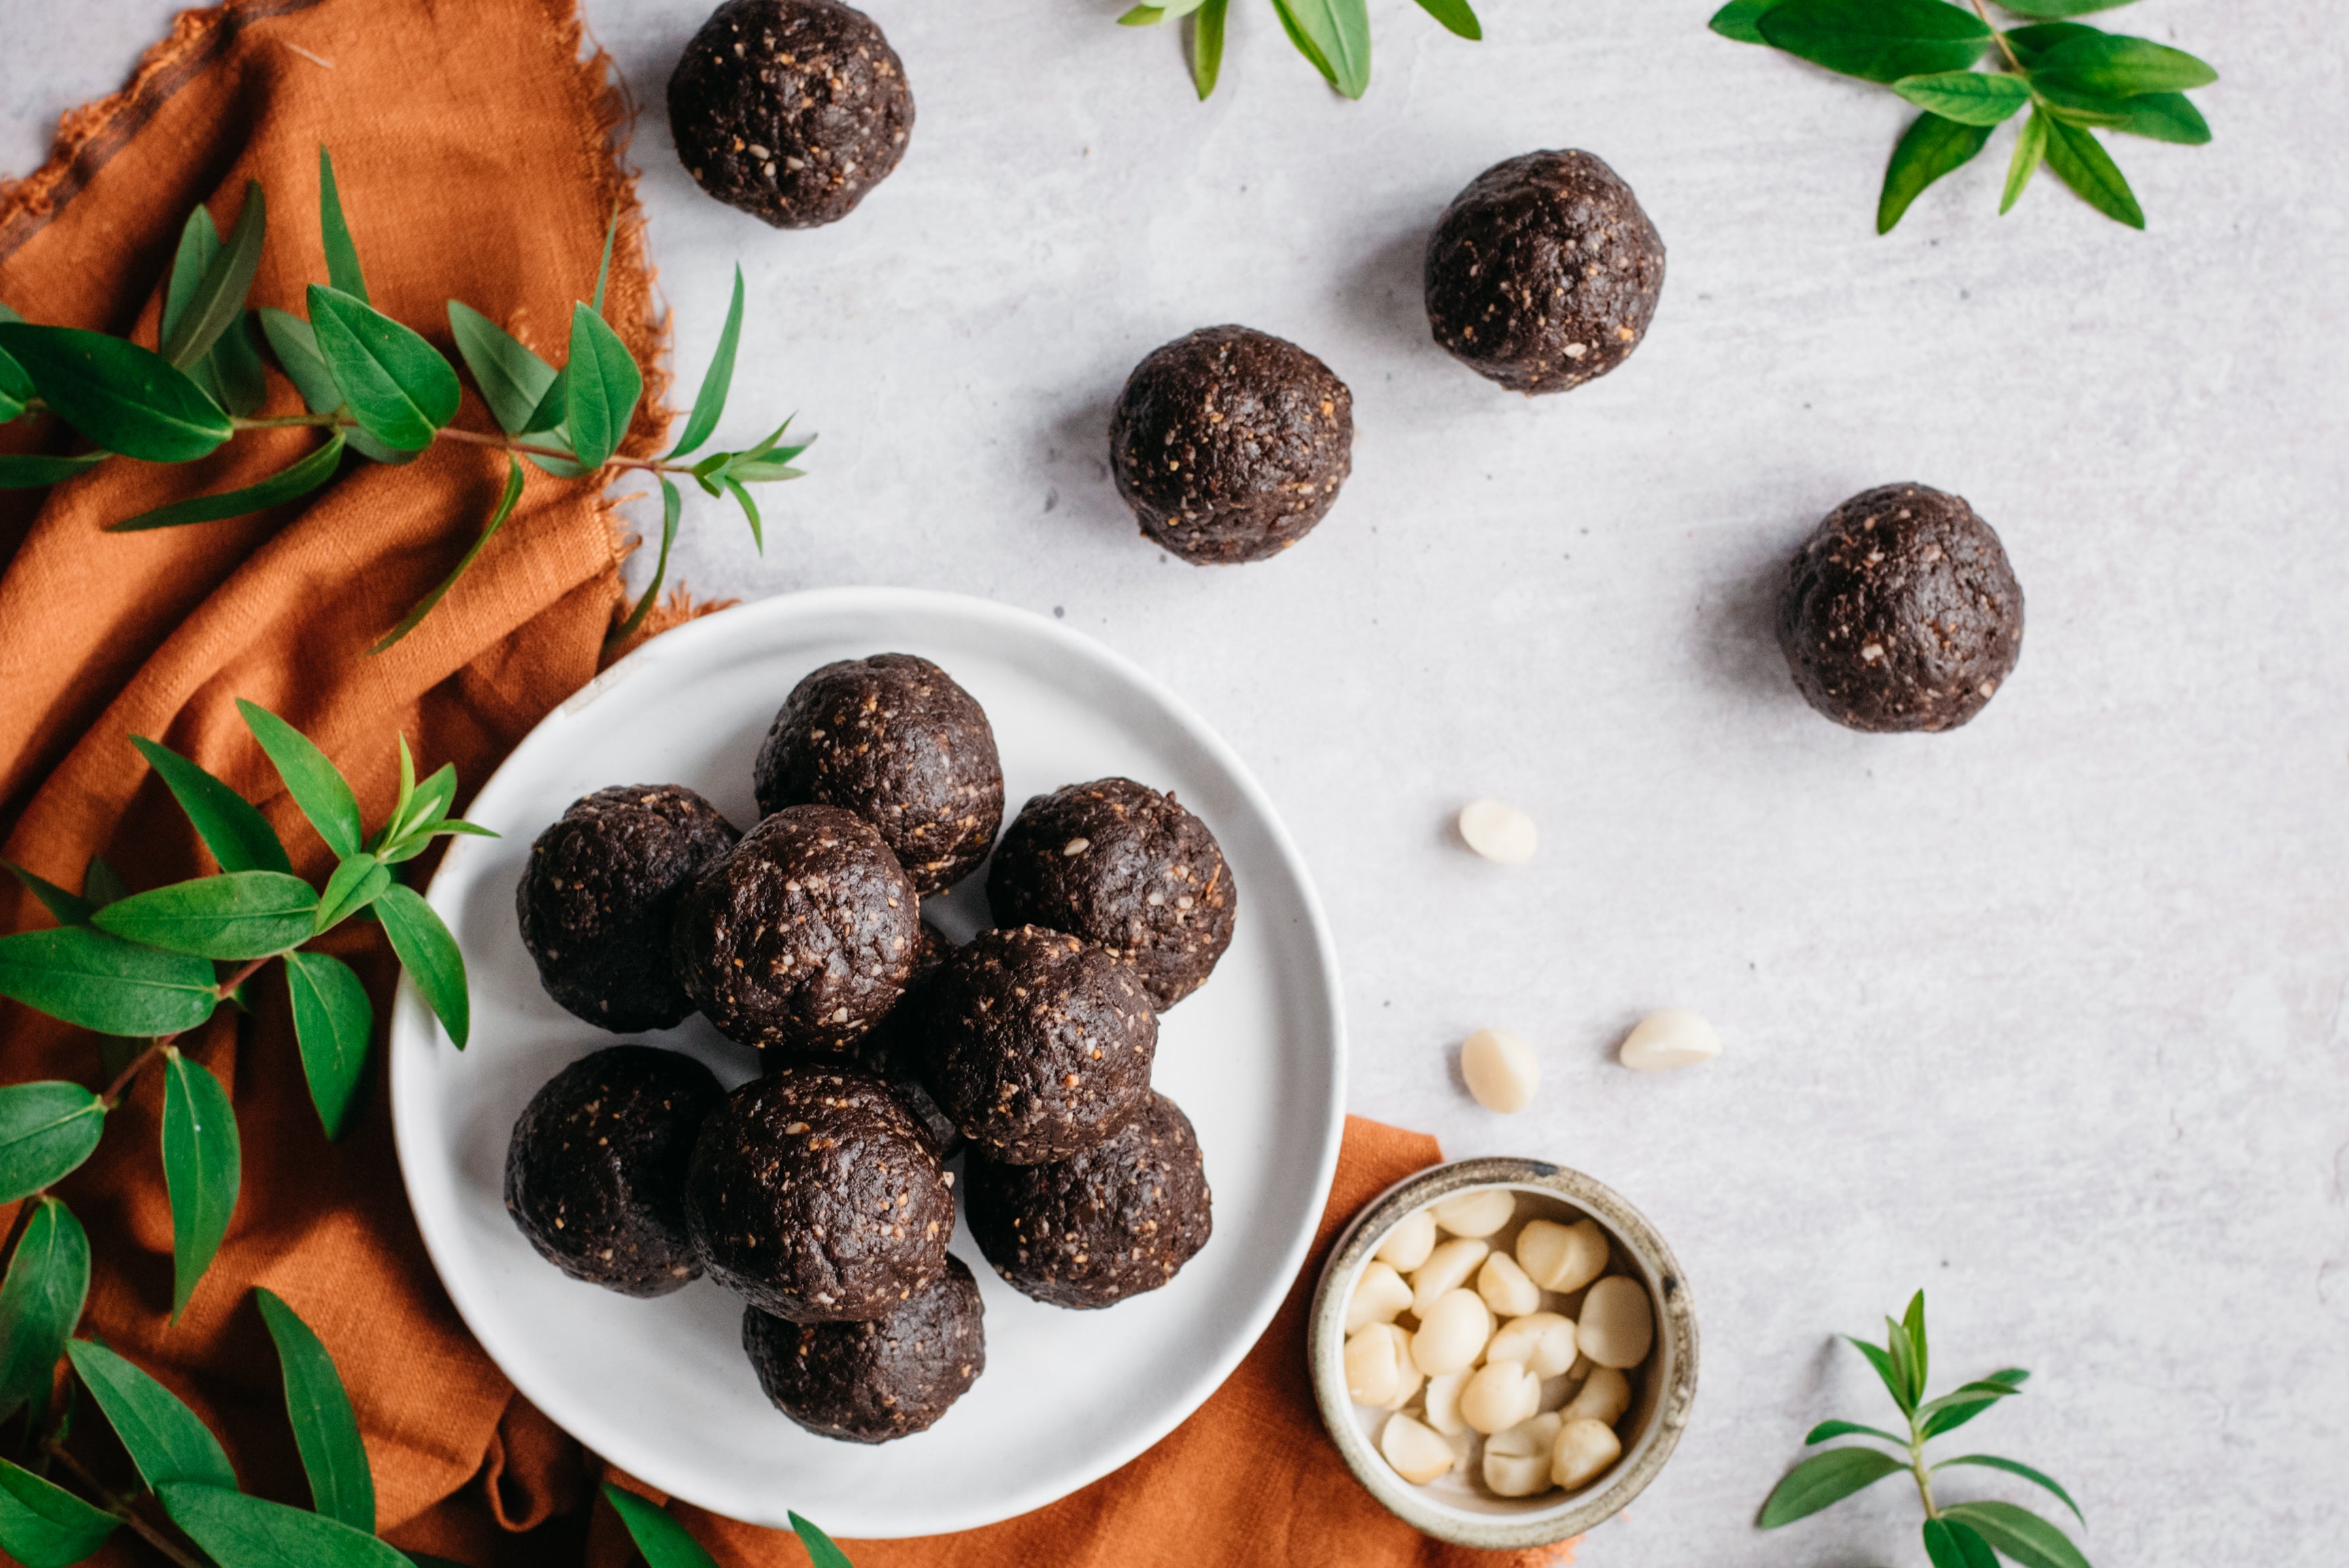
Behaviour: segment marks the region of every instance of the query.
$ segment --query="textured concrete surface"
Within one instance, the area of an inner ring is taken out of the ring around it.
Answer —
[[[1223,91],[1195,104],[1173,36],[1111,26],[1122,0],[874,5],[906,61],[922,116],[905,165],[847,223],[781,234],[703,199],[674,161],[660,102],[700,1],[590,0],[592,20],[648,109],[635,146],[687,376],[698,377],[739,258],[752,285],[733,435],[794,407],[822,435],[806,480],[773,494],[763,560],[735,516],[693,499],[677,565],[698,593],[750,596],[851,581],[951,587],[1058,613],[1162,674],[1218,725],[1265,778],[1316,870],[1348,965],[1355,1110],[1436,1130],[1452,1151],[1543,1154],[1616,1184],[1672,1239],[1694,1284],[1706,1345],[1696,1422],[1665,1476],[1582,1560],[1606,1568],[1922,1563],[1913,1500],[1891,1487],[1775,1536],[1749,1522],[1811,1421],[1889,1415],[1857,1357],[1831,1341],[1929,1288],[1941,1379],[2024,1365],[2032,1392],[1954,1440],[2049,1469],[2080,1497],[2098,1564],[2333,1563],[2349,1521],[2349,627],[2344,536],[2349,36],[2328,5],[2152,0],[2102,19],[2201,51],[2220,67],[2209,149],[2122,145],[2153,229],[2130,234],[2044,180],[2012,216],[1995,215],[2003,148],[1928,196],[1892,239],[1870,232],[1877,179],[1903,113],[1889,96],[1707,35],[1708,1],[1486,0],[1488,43],[1454,42],[1401,0],[1376,0],[1378,75],[1367,102],[1337,101],[1286,47],[1261,0],[1238,0]],[[1908,478],[1961,491],[2002,531],[2030,601],[2019,675],[1970,729],[1940,738],[1863,738],[1816,718],[1791,691],[1767,631],[1776,573],[1806,527],[1850,491]],[[1428,342],[1415,283],[1424,232],[1451,192],[1492,161],[1538,145],[1593,149],[1633,182],[1671,248],[1671,277],[1650,342],[1611,379],[1536,404],[1477,381]],[[1227,319],[1296,337],[1356,391],[1356,474],[1321,531],[1272,563],[1199,572],[1136,539],[1105,477],[1105,414],[1129,366],[1159,341]],[[0,167],[29,168],[58,108],[115,85],[169,5],[7,5],[0,58]],[[1640,1011],[1670,1001],[1705,1009],[1728,1041],[1721,1062],[1662,1080],[1614,1066],[1610,1047]],[[1479,1111],[1456,1079],[1455,1041],[1495,1023],[1539,1043],[1544,1091],[1514,1119]],[[1546,835],[1531,867],[1485,866],[1449,837],[1449,813],[1484,793],[1525,805]],[[1945,1493],[2030,1498],[2022,1484],[1961,1470]]]

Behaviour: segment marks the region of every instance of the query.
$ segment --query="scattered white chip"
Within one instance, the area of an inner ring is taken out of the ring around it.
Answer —
[[[1533,820],[1521,810],[1499,801],[1485,799],[1472,802],[1462,810],[1457,820],[1458,831],[1470,849],[1484,858],[1499,863],[1516,864],[1530,861],[1537,851],[1538,834]]]
[[[1714,1028],[1702,1015],[1685,1008],[1667,1008],[1647,1016],[1627,1036],[1619,1052],[1622,1064],[1636,1070],[1652,1072],[1681,1068],[1713,1059],[1722,1054],[1722,1044]]]

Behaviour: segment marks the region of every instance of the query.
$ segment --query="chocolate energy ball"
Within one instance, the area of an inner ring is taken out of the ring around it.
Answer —
[[[823,665],[799,683],[776,717],[755,763],[754,782],[761,813],[813,802],[852,810],[875,826],[924,897],[944,891],[977,869],[988,854],[1003,818],[1004,785],[994,734],[980,706],[935,663],[898,653]]]
[[[505,1207],[533,1247],[568,1275],[632,1296],[652,1297],[676,1291],[702,1270],[689,1233],[684,1199],[688,1164],[701,1124],[724,1097],[718,1081],[702,1063],[678,1053],[635,1045],[605,1048],[565,1068],[538,1091],[517,1121],[508,1150],[503,1188]]]
[[[931,984],[926,1077],[935,1099],[976,1150],[1002,1163],[1030,1164],[1063,1159],[1097,1144],[1145,1104],[1157,1035],[1157,1019],[1134,968],[1105,949],[1056,931],[1025,926],[986,932],[953,954]]]
[[[674,140],[685,167],[705,191],[779,228],[808,228],[845,217],[901,160],[915,119],[915,107],[900,60],[869,16],[836,0],[730,0],[714,12],[688,46],[667,86],[668,105]]]
[[[1162,1012],[1204,983],[1232,939],[1237,908],[1237,892],[1217,843],[1204,823],[1173,799],[1129,779],[1112,777],[1030,799],[1007,832],[990,868],[988,886],[991,911],[1004,923],[1030,923],[1076,934],[1110,949],[1134,964],[1154,1006]]]
[[[792,1421],[821,1436],[864,1443],[882,1443],[930,1428],[985,1370],[982,1301],[970,1270],[950,1254],[942,1274],[885,1317],[866,1321],[797,1324],[748,1307],[743,1321],[743,1344],[767,1397]]]
[[[1118,491],[1133,511],[1146,537],[1195,565],[1245,562],[1270,557],[1303,538],[1330,510],[1350,470],[1351,393],[1321,361],[1292,343],[1248,328],[1226,325],[1203,329],[1154,350],[1132,372],[1115,407],[1111,434],[1112,472]]]
[[[709,801],[694,791],[676,785],[639,785],[604,789],[576,801],[536,840],[515,896],[521,934],[548,994],[573,1015],[618,1033],[672,1027],[693,1011],[695,1004],[676,976],[670,960],[670,929],[678,902],[702,870],[729,852],[740,835]]]
[[[792,806],[765,818],[730,854],[698,877],[679,903],[672,932],[672,962],[688,995],[720,1032],[745,1045],[839,1054],[898,1004],[914,967],[919,938],[918,897],[903,869],[871,824],[838,807]]]
[[[864,1074],[787,1065],[734,1091],[705,1122],[694,1147],[685,1191],[690,1232],[711,1277],[765,1312],[802,1323],[885,1317],[938,1277],[955,1221],[951,1181],[911,1117],[883,1083]]]
[[[1473,181],[1445,210],[1429,243],[1424,268],[1425,304],[1434,340],[1476,372],[1506,387],[1530,395],[1565,391],[1614,369],[1640,345],[1655,311],[1665,277],[1665,246],[1628,185],[1602,160],[1585,151],[1531,152],[1495,165]]]
[[[1874,489],[1847,501],[1823,521],[1793,559],[1779,611],[1776,633],[1796,686],[1812,707],[1848,727],[1865,731],[1937,731],[1962,726],[1982,708],[2012,673],[2019,658],[2024,622],[2024,598],[1997,534],[1962,499],[1912,483]]]
[[[851,1067],[883,1080],[927,1135],[939,1160],[946,1161],[962,1150],[963,1136],[933,1099],[921,1076],[926,1032],[926,1007],[929,982],[954,950],[953,944],[926,920],[920,925],[914,974],[899,1004],[850,1047],[846,1057],[818,1058],[780,1049],[761,1052],[768,1068],[796,1062],[835,1068]]]
[[[1163,1285],[1206,1244],[1212,1232],[1211,1198],[1191,1121],[1170,1099],[1154,1093],[1144,1109],[1097,1147],[1054,1163],[1013,1167],[974,1157],[967,1171],[967,1217],[985,1255],[1007,1281],[1032,1298],[1070,1308],[1099,1308]]]

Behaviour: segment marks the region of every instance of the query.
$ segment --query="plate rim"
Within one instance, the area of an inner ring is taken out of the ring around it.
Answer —
[[[1328,915],[1305,859],[1259,779],[1221,734],[1163,681],[1123,653],[1061,622],[999,601],[945,591],[878,585],[852,585],[804,590],[754,600],[701,615],[646,642],[548,710],[469,797],[469,809],[495,789],[516,760],[551,724],[572,719],[647,669],[752,626],[845,612],[902,612],[989,623],[1016,635],[1037,636],[1102,665],[1148,696],[1226,772],[1263,824],[1273,849],[1295,883],[1319,969],[1330,1039],[1330,1093],[1321,1125],[1311,1204],[1242,1324],[1216,1356],[1200,1364],[1161,1416],[1046,1480],[1004,1489],[1000,1504],[943,1530],[925,1524],[920,1534],[951,1533],[1004,1522],[1058,1501],[1129,1463],[1195,1415],[1261,1340],[1302,1274],[1327,1206],[1344,1134],[1350,1053],[1340,970]],[[429,1154],[409,1101],[420,1095],[421,1051],[449,1047],[444,1033],[404,969],[397,984],[386,1044],[395,1150],[409,1209],[435,1275],[468,1332],[512,1386],[579,1441],[561,1387],[549,1398],[514,1375],[483,1333],[468,1292],[459,1288],[418,1198],[418,1170]],[[772,1528],[788,1528],[787,1503],[764,1515],[700,1488],[698,1475],[658,1452],[632,1453],[626,1462],[590,1444],[610,1463],[678,1498],[726,1517]],[[467,837],[454,837],[423,895],[440,913],[448,869],[491,851]],[[861,1528],[842,1532],[842,1539],[904,1539],[902,1532]]]

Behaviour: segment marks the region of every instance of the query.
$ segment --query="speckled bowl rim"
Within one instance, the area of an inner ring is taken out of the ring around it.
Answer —
[[[1697,1381],[1700,1339],[1685,1276],[1671,1250],[1646,1218],[1612,1189],[1585,1174],[1546,1161],[1517,1158],[1481,1158],[1453,1162],[1405,1178],[1366,1205],[1341,1235],[1320,1275],[1309,1317],[1308,1366],[1323,1422],[1347,1466],[1375,1499],[1418,1531],[1446,1542],[1489,1550],[1524,1549],[1551,1544],[1578,1536],[1627,1507],[1656,1477],[1673,1452],[1691,1416]],[[1412,1212],[1462,1191],[1496,1186],[1530,1190],[1558,1197],[1599,1220],[1643,1273],[1652,1303],[1660,1304],[1658,1328],[1661,1384],[1651,1417],[1603,1486],[1562,1501],[1520,1512],[1474,1513],[1446,1505],[1399,1477],[1366,1439],[1355,1420],[1342,1370],[1343,1321],[1348,1294],[1338,1282],[1350,1282],[1388,1231]]]

